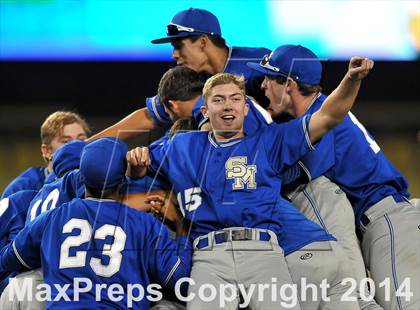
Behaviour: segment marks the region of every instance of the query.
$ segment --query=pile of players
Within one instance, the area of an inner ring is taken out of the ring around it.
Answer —
[[[121,121],[86,140],[89,130],[85,121],[73,113],[57,112],[49,116],[41,128],[42,152],[48,167],[29,169],[12,182],[3,193],[0,210],[2,237],[0,263],[2,290],[13,279],[1,296],[0,309],[43,309],[46,303],[33,300],[18,301],[13,292],[13,285],[21,286],[28,278],[52,286],[48,308],[97,309],[97,290],[87,291],[74,302],[74,279],[83,277],[106,287],[114,284],[147,286],[154,282],[169,290],[177,289],[178,280],[189,276],[189,287],[180,289],[185,296],[201,296],[203,288],[209,285],[230,290],[221,303],[221,291],[217,290],[215,298],[191,298],[186,304],[176,301],[153,299],[155,309],[235,309],[245,306],[254,309],[420,309],[420,207],[409,201],[408,182],[388,161],[376,142],[350,110],[356,99],[361,83],[373,66],[372,60],[354,56],[340,84],[330,95],[324,95],[320,86],[322,65],[313,52],[299,45],[284,45],[274,49],[228,47],[222,37],[219,22],[213,14],[205,10],[191,8],[177,13],[167,27],[167,36],[151,43],[171,43],[177,66],[167,71],[161,79],[157,95],[146,100],[147,107],[136,111]],[[163,137],[149,146],[129,150],[121,139],[173,122],[171,130]],[[99,292],[102,308],[150,307],[150,299],[138,298],[133,304],[129,292],[122,290],[117,298],[110,298],[105,289]],[[296,303],[285,305],[277,289],[292,284],[296,285]],[[69,287],[68,300],[64,297],[59,285]],[[162,221],[177,235],[174,241]]]

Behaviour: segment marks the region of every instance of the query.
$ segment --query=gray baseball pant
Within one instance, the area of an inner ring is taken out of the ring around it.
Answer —
[[[407,201],[397,203],[392,196],[388,196],[371,207],[364,214],[369,220],[369,224],[361,227],[363,231],[362,250],[366,264],[376,285],[376,298],[379,304],[386,310],[420,310],[420,207],[414,205]],[[404,292],[408,293],[413,296],[404,295]]]
[[[294,192],[288,195],[295,207],[300,211],[309,219],[323,227],[326,231],[335,236],[344,253],[344,258],[351,269],[351,274],[356,283],[356,288],[359,305],[362,310],[374,310],[383,309],[373,300],[368,301],[368,298],[362,298],[359,287],[363,284],[362,280],[366,278],[366,270],[360,248],[359,242],[356,235],[354,213],[352,207],[345,194],[335,183],[331,182],[328,178],[321,176],[303,186]],[[369,290],[366,284],[363,287],[365,291]],[[364,294],[369,296],[369,293]]]

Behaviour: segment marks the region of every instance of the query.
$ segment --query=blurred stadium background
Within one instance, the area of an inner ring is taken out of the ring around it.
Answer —
[[[154,95],[161,75],[174,64],[171,60],[171,48],[170,44],[152,45],[149,41],[164,35],[166,25],[175,13],[191,6],[210,10],[219,18],[223,35],[229,45],[274,48],[282,44],[300,44],[310,48],[320,57],[325,58],[323,86],[327,94],[335,87],[345,72],[348,58],[356,54],[370,57],[376,61],[375,69],[363,85],[354,113],[375,136],[387,156],[407,176],[413,196],[420,197],[420,75],[419,68],[420,40],[420,1],[408,1],[228,1],[224,0],[202,1],[82,0],[0,0],[0,192],[17,175],[30,166],[43,164],[40,155],[39,127],[47,115],[59,109],[71,110],[81,113],[88,121],[96,132],[110,125],[136,109],[144,107],[145,97]],[[138,139],[130,141],[133,145],[147,143],[159,136],[159,132],[143,133]]]

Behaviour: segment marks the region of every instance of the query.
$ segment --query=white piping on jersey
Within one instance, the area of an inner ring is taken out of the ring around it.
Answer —
[[[209,131],[208,138],[210,142],[213,146],[217,148],[218,147],[228,147],[236,144],[241,142],[242,140],[243,139],[239,139],[234,141],[222,143],[218,144],[213,137],[213,132],[211,131]]]
[[[308,145],[311,150],[315,150],[315,148],[312,144],[310,140],[309,135],[306,124],[307,115],[306,115],[302,118],[302,122],[305,138]]]
[[[159,114],[157,110],[156,103],[156,99],[157,97],[156,96],[152,98],[152,108],[154,113],[160,122],[166,123],[163,119]]]
[[[102,201],[115,202],[119,202],[113,199],[102,199],[91,197],[87,197],[84,199],[89,200],[101,202]]]
[[[271,116],[263,107],[259,105],[259,103],[253,100],[249,97],[247,97],[253,104],[258,111],[262,115],[264,119],[267,123],[267,124],[271,124],[273,121]]]
[[[3,215],[8,208],[9,206],[9,198],[5,197],[7,198],[3,198],[0,202],[0,218]]]
[[[15,245],[15,241],[14,240],[12,244],[13,250],[20,263],[28,269],[32,269],[21,257],[18,252]]]
[[[208,117],[204,117],[200,122],[198,125],[198,129],[201,129],[202,126],[209,121]]]
[[[310,182],[312,179],[311,173],[310,172],[307,167],[302,163],[304,162],[298,161],[298,165],[302,168],[307,175],[309,179]]]
[[[173,275],[176,270],[180,264],[181,263],[181,259],[178,257],[176,262],[175,264],[168,275],[163,284],[163,286],[166,286],[170,279]]]
[[[322,93],[318,92],[313,99],[309,105],[306,109],[305,112],[309,110],[310,108],[321,95],[321,94]]]
[[[222,72],[225,72],[226,69],[231,57],[232,51],[232,47],[228,47],[228,56],[223,69]]]

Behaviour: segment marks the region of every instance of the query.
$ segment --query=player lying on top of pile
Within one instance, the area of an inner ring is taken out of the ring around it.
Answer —
[[[264,75],[247,67],[246,62],[252,60],[258,60],[271,51],[267,48],[227,47],[225,40],[222,36],[220,24],[216,16],[207,10],[192,8],[178,12],[167,26],[167,36],[161,39],[153,40],[153,44],[171,43],[173,47],[172,58],[181,66],[187,67],[196,72],[201,74],[203,78],[222,72],[241,74],[246,78],[246,93],[254,97],[262,104],[269,103],[260,88]],[[147,130],[152,130],[172,123],[170,116],[164,109],[163,102],[157,95],[146,99],[146,107],[137,110],[119,122],[92,136],[90,140],[102,137],[117,137],[123,139],[129,138]],[[196,111],[199,115],[202,101],[194,103]]]
[[[340,301],[343,291],[342,278],[350,275],[344,259],[340,259],[337,267],[337,257],[343,257],[341,250],[324,230],[308,220],[284,199],[279,196],[282,180],[277,176],[314,148],[312,143],[316,142],[332,128],[340,123],[352,106],[359,90],[360,82],[373,66],[373,61],[357,57],[351,59],[348,72],[338,87],[328,98],[317,113],[283,124],[273,124],[249,135],[244,128],[244,120],[250,106],[245,102],[244,80],[229,74],[218,74],[208,80],[203,91],[205,102],[201,110],[210,122],[212,131],[180,134],[164,143],[153,145],[150,149],[138,147],[127,154],[132,176],[144,176],[149,169],[166,177],[172,183],[185,218],[192,222],[191,236],[194,240],[194,256],[191,276],[198,286],[189,286],[192,293],[203,283],[232,284],[270,283],[273,276],[281,283],[292,283],[292,278],[299,275],[300,269],[289,278],[288,267],[282,253],[287,255],[305,246],[326,250],[315,252],[317,261],[326,267],[325,274],[314,274],[315,279],[327,279],[331,287],[329,291],[330,304],[337,309],[357,309],[357,303]],[[267,309],[278,307],[278,301],[265,290],[262,300],[255,292],[250,301],[253,307]],[[187,304],[190,309],[200,308],[205,302],[195,299]],[[237,250],[233,256],[224,251],[225,247]],[[323,301],[309,299],[308,303],[317,303],[322,305]],[[231,302],[233,307],[240,302],[237,298]],[[299,285],[300,276],[294,281]],[[211,247],[213,251],[202,251]],[[250,256],[250,250],[256,250]]]

